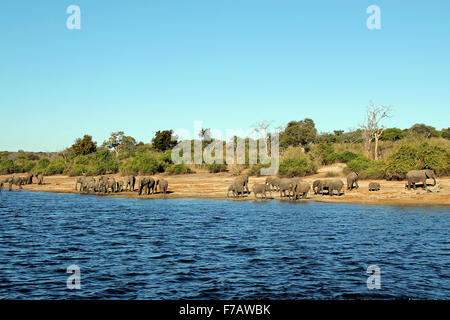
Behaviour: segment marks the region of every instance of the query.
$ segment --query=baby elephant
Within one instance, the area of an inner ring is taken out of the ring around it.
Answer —
[[[168,185],[168,181],[164,179],[159,179],[159,181],[158,179],[156,183],[157,187],[159,185],[160,194],[161,193],[165,194],[167,193]]]
[[[269,185],[263,184],[255,184],[254,186],[253,184],[252,190],[256,200],[258,194],[261,194],[261,199],[267,199],[266,192],[269,191],[270,193],[270,197],[272,197],[271,192],[271,188]]]
[[[244,195],[244,187],[243,185],[239,183],[240,184],[233,183],[228,187],[227,196],[228,198],[231,191],[234,198],[239,197],[239,193],[242,198]]]
[[[377,182],[370,182],[369,185],[369,191],[379,191],[380,189],[380,184]]]

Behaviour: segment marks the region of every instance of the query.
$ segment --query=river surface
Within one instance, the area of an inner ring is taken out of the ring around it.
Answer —
[[[0,299],[296,299],[450,299],[450,208],[423,208],[320,203],[316,202],[296,203],[273,201],[264,202],[187,199],[140,199],[106,198],[98,196],[36,192],[5,192],[0,193]],[[372,265],[380,267],[380,288],[369,290],[367,268]],[[68,289],[67,280],[72,274],[66,271],[71,264],[80,267],[80,289]]]

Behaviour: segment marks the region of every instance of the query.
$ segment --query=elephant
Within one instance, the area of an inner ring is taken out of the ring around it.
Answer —
[[[133,192],[135,191],[135,187],[136,177],[132,175],[128,176],[127,176],[123,179],[125,179],[124,186],[125,186],[125,190],[133,191]]]
[[[44,177],[42,174],[37,174],[39,175],[35,175],[35,176],[37,180],[37,184],[39,185],[43,185],[43,181]]]
[[[242,175],[235,178],[234,183],[235,184],[241,184],[246,192],[249,193],[250,193],[248,185],[248,181],[249,179],[248,175]]]
[[[79,186],[79,191],[82,191],[84,187],[87,183],[88,182],[87,180],[88,178],[84,176],[80,177],[78,177],[75,184],[75,190],[78,191],[78,184]]]
[[[10,178],[5,181],[9,183],[9,191],[13,190],[12,189],[13,184],[14,185],[18,186],[21,191],[23,188],[22,186],[27,183],[27,178],[25,177],[16,177],[14,176]]]
[[[280,197],[286,196],[286,192],[287,192],[287,196],[291,197],[290,196],[292,189],[293,184],[292,179],[287,178],[283,178],[278,181],[278,184],[280,193]]]
[[[139,186],[139,195],[141,195],[143,191],[148,195],[155,192],[155,185],[156,187],[155,180],[151,177],[141,177],[138,184]]]
[[[240,183],[233,183],[228,187],[227,196],[228,197],[229,197],[229,193],[232,192],[234,198],[239,197],[239,193],[241,196],[242,197],[244,197],[244,193],[245,191],[244,186]]]
[[[279,178],[272,178],[271,184],[273,188],[274,191],[279,191],[280,183],[281,179]]]
[[[261,194],[261,198],[267,199],[267,197],[266,193],[268,190],[271,198],[272,196],[271,192],[271,188],[269,185],[265,184],[255,184],[254,186],[253,184],[252,190],[256,200],[258,194]]]
[[[323,180],[320,184],[320,192],[323,196],[323,191],[327,189],[330,196],[333,196],[335,190],[337,193],[337,195],[340,195],[344,184],[340,179],[326,179],[328,180]]]
[[[122,192],[124,188],[124,182],[120,180],[116,182],[116,192]]]
[[[313,182],[312,189],[314,193],[315,194],[319,194],[320,192],[320,188],[323,181],[326,181],[323,179],[319,179],[314,181]]]
[[[265,184],[271,188],[274,186],[274,182],[275,182],[277,178],[269,177],[267,177],[265,181]]]
[[[23,184],[32,184],[33,180],[33,176],[34,177],[36,176],[32,173],[28,173],[26,177],[25,178],[25,183]]]
[[[83,186],[83,191],[86,191],[88,194],[90,191],[97,192],[98,184],[98,182],[93,178],[85,181],[87,181],[88,182],[84,185]]]
[[[408,172],[406,176],[407,182],[407,189],[410,190],[412,186],[415,190],[416,188],[416,183],[422,183],[425,190],[429,190],[427,188],[426,180],[429,179],[433,179],[434,181],[433,187],[435,184],[436,186],[436,177],[434,171],[429,169],[424,169],[426,170],[412,170]]]
[[[379,191],[380,189],[380,184],[377,182],[370,182],[369,185],[369,191]]]
[[[352,172],[348,174],[346,178],[347,178],[347,190],[351,190],[355,187],[357,190],[359,187],[358,182],[358,178],[359,174],[356,172]]]
[[[295,201],[296,200],[301,197],[301,198],[306,199],[308,193],[311,188],[310,184],[306,182],[295,182],[293,185],[293,190],[292,197]]]
[[[164,179],[160,179],[156,181],[155,192],[159,184],[159,186],[160,192],[164,194],[168,193],[167,192],[168,186],[168,181]]]
[[[109,177],[108,179],[107,177],[106,188],[106,193],[114,193],[116,192],[117,184],[115,178],[111,177]]]

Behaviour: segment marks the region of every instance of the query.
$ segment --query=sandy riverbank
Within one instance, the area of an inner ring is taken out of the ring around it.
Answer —
[[[359,181],[360,188],[356,190],[350,191],[345,190],[345,195],[331,197],[327,196],[315,195],[311,193],[308,194],[308,200],[338,203],[351,203],[393,205],[422,206],[450,206],[450,177],[437,179],[443,189],[439,192],[426,192],[421,189],[408,191],[404,189],[405,182],[399,181],[378,181],[381,185],[381,191],[375,192],[368,192],[368,185],[369,181]],[[226,199],[227,188],[232,182],[235,177],[228,173],[220,173],[216,174],[204,173],[197,173],[186,175],[157,175],[154,177],[164,177],[169,183],[169,193],[165,198],[197,198]],[[43,185],[32,184],[23,186],[23,190],[34,191],[40,191],[62,193],[79,193],[74,188],[76,177],[71,177],[59,175],[45,177]],[[160,194],[156,194],[147,196],[138,196],[137,192],[123,192],[110,196],[117,197],[158,198],[164,197]],[[305,177],[304,180],[311,183],[318,178],[323,178],[326,174],[326,169],[313,176]],[[263,183],[266,177],[249,177],[250,190],[253,184],[258,183]],[[279,192],[272,192],[273,199],[280,199]],[[254,195],[253,194],[240,200],[254,200]],[[0,176],[0,181],[5,180],[8,176]],[[121,179],[120,175],[112,175],[117,179]],[[8,187],[6,184],[3,191],[5,192]],[[345,182],[345,176],[340,178]]]

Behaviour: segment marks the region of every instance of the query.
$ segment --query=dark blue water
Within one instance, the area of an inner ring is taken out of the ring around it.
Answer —
[[[409,298],[420,299],[450,299],[450,213],[448,208],[417,208],[316,203],[260,202],[240,202],[190,199],[162,200],[117,199],[71,194],[59,194],[20,191],[0,193],[0,299],[75,299],[84,298],[123,299],[245,299],[269,298],[274,299],[345,299],[350,298],[373,299]],[[81,272],[81,290],[68,290],[66,284],[68,274],[65,269],[72,264],[79,265]],[[378,265],[381,269],[381,289],[369,290],[366,285],[368,275],[366,270],[369,265]]]

